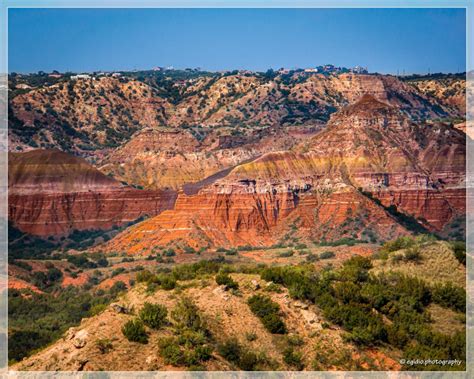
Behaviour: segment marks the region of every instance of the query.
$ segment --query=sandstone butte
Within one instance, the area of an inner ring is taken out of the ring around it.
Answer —
[[[143,216],[154,216],[166,209],[172,208],[176,197],[174,192],[140,190],[124,185],[94,168],[83,159],[53,149],[51,150],[36,150],[19,154],[9,153],[9,187],[8,208],[9,220],[22,231],[40,236],[57,235],[65,235],[74,230],[105,229],[133,221]]]
[[[105,249],[109,251],[126,251],[130,253],[145,253],[157,246],[163,246],[172,242],[183,241],[193,247],[206,246],[267,245],[296,236],[314,240],[373,235],[381,239],[392,238],[409,232],[386,207],[394,204],[398,210],[417,218],[419,223],[429,230],[442,233],[450,229],[450,224],[465,213],[465,135],[454,127],[439,123],[427,125],[410,121],[398,108],[378,100],[370,95],[364,95],[359,101],[333,114],[325,130],[288,151],[270,152],[250,162],[239,165],[223,177],[199,189],[196,194],[190,195],[180,192],[174,208],[128,229],[109,242]]]

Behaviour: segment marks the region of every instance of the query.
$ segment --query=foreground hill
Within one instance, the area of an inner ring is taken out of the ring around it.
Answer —
[[[74,230],[107,229],[133,221],[144,216],[153,216],[173,206],[175,196],[172,192],[154,191],[144,191],[127,186],[103,174],[84,160],[57,150],[35,150],[25,153],[9,153],[9,221],[22,231],[40,236],[57,235],[66,235]]]
[[[452,126],[443,124],[430,125],[414,123],[395,108],[366,94],[360,101],[334,114],[324,131],[288,151],[268,153],[250,162],[239,165],[222,177],[203,187],[194,195],[179,194],[174,208],[127,230],[108,243],[108,249],[115,251],[146,252],[155,246],[181,240],[192,246],[270,245],[287,239],[290,234],[307,240],[338,239],[343,237],[387,240],[412,230],[429,230],[444,233],[451,232],[453,222],[456,228],[463,228],[459,220],[465,211],[465,136]]]
[[[114,303],[71,328],[55,343],[10,367],[14,370],[178,370],[359,370],[462,370],[465,366],[465,347],[463,316],[465,309],[465,267],[457,261],[449,244],[424,238],[414,239],[406,238],[386,244],[378,255],[369,258],[353,257],[334,267],[318,268],[313,264],[259,266],[222,264],[215,261],[203,261],[190,265],[179,265],[170,270],[158,269],[156,275],[151,267],[136,274],[137,283],[129,290],[122,293]],[[461,362],[457,366],[413,366],[400,364],[400,359],[445,359],[446,355]],[[432,267],[433,259],[440,263],[441,278],[432,277],[426,282],[416,276],[418,272],[428,272]],[[18,305],[32,300],[16,298],[15,309],[24,309]],[[393,271],[393,263],[405,276]],[[149,304],[158,304],[160,308],[154,308]]]

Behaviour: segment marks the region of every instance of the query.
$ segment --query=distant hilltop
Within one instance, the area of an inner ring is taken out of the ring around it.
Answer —
[[[172,66],[163,67],[159,66],[153,67],[152,69],[136,70],[93,71],[91,72],[64,72],[64,73],[54,70],[52,72],[38,71],[37,73],[23,74],[13,72],[9,74],[13,76],[21,75],[33,75],[48,76],[52,78],[60,78],[64,76],[70,77],[73,79],[86,79],[99,76],[113,76],[118,77],[125,73],[134,72],[147,72],[151,71],[158,72],[170,72],[174,71],[181,72],[183,71],[196,73],[201,72],[227,74],[231,73],[248,74],[264,73],[269,74],[269,73],[282,74],[289,74],[301,72],[309,73],[330,74],[349,73],[364,74],[368,74],[369,72],[367,67],[357,66],[351,68],[343,67],[339,67],[331,64],[327,64],[313,67],[301,68],[286,68],[282,67],[276,70],[271,68],[266,71],[250,70],[244,69],[228,70],[208,71],[199,67],[195,68],[189,68],[179,69]]]

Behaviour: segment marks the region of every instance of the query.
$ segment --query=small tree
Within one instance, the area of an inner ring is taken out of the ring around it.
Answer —
[[[148,343],[148,336],[144,327],[143,323],[139,318],[134,320],[129,320],[122,328],[122,332],[127,339],[132,342],[137,342],[145,344]]]
[[[216,283],[219,285],[224,285],[229,289],[238,289],[239,286],[237,282],[236,282],[226,273],[220,272],[222,273],[217,274],[216,277]]]
[[[139,316],[143,323],[149,327],[155,329],[159,329],[164,326],[167,322],[167,310],[165,306],[158,304],[153,304],[146,302],[143,307],[139,312]]]

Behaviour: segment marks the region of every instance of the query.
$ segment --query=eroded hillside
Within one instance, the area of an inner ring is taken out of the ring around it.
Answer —
[[[416,367],[399,363],[409,359],[440,358],[450,348],[450,358],[459,360],[461,364],[443,367],[448,370],[462,370],[465,362],[462,313],[465,309],[465,268],[456,258],[450,245],[427,238],[403,238],[386,244],[378,253],[367,258],[355,254],[332,265],[303,264],[262,266],[221,264],[216,261],[203,261],[190,265],[179,265],[170,270],[148,268],[135,274],[137,282],[132,289],[121,294],[115,302],[92,317],[84,318],[78,326],[71,328],[54,344],[12,366],[13,370],[174,370],[179,369],[208,370],[409,370]],[[417,272],[428,274],[435,261],[442,264],[438,276],[417,276]],[[321,262],[333,262],[328,255],[320,254]],[[421,365],[415,369],[437,369]]]

